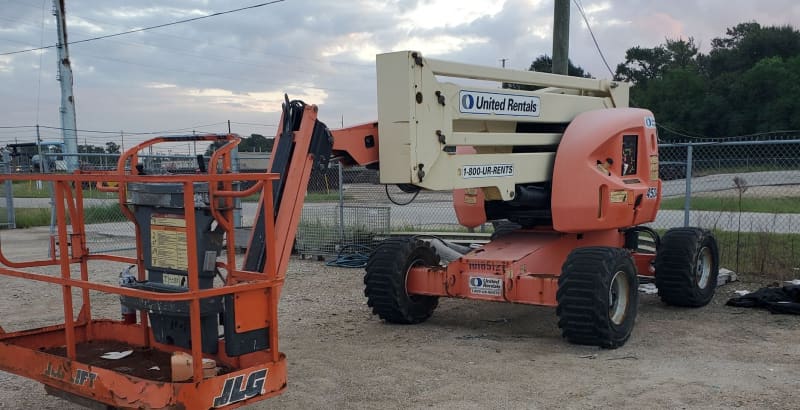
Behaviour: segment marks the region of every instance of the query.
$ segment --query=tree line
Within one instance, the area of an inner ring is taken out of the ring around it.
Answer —
[[[241,141],[237,147],[239,152],[271,152],[274,144],[274,138],[270,137],[268,138],[260,134],[251,134],[250,136],[242,137]],[[206,156],[210,156],[215,150],[225,144],[225,142],[212,142],[206,150]]]
[[[666,39],[664,43],[651,48],[636,46],[626,50],[625,61],[617,65],[614,75],[615,80],[632,82],[630,105],[651,109],[662,126],[658,133],[664,141],[692,138],[718,138],[770,133],[780,133],[798,136],[800,127],[800,32],[791,26],[762,26],[756,22],[746,22],[727,29],[725,35],[712,39],[709,53],[701,53],[694,39]],[[535,60],[529,70],[551,72],[552,60],[544,54]],[[569,75],[587,77],[592,75],[570,62]]]

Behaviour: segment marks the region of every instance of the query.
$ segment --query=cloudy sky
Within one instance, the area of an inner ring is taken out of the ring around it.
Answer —
[[[376,53],[408,49],[421,50],[425,56],[497,67],[504,58],[508,68],[526,69],[537,55],[551,54],[553,0],[287,0],[273,5],[169,27],[71,46],[78,129],[135,132],[179,129],[224,132],[230,119],[234,133],[274,135],[283,93],[320,106],[320,118],[334,128],[377,118],[374,61]],[[668,39],[693,37],[705,52],[713,38],[723,35],[726,28],[750,20],[766,25],[789,24],[800,27],[800,3],[795,0],[683,0],[661,1],[629,0],[581,0],[598,41],[612,68],[624,59],[625,50],[636,45],[652,47]],[[150,26],[256,4],[260,0],[178,0],[172,1],[66,0],[67,24],[71,41]],[[0,56],[0,127],[40,124],[58,127],[59,92],[55,49]],[[57,40],[51,0],[0,0],[0,53],[53,44]],[[609,77],[574,3],[571,11],[570,59],[597,77]],[[0,145],[16,140],[30,142],[34,130],[0,128]],[[79,143],[101,145],[120,136],[79,131]],[[44,138],[58,138],[58,130],[43,130]],[[138,138],[132,135],[124,140],[126,146]]]

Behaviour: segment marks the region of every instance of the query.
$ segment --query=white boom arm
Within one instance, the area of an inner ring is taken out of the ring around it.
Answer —
[[[629,87],[626,83],[478,66],[423,58],[419,52],[405,51],[377,55],[378,107],[380,131],[380,179],[384,184],[412,184],[429,190],[450,190],[460,188],[484,188],[489,198],[511,200],[515,195],[515,184],[551,181],[555,151],[564,129],[577,114],[591,110],[616,107],[627,107]],[[485,81],[522,84],[540,87],[535,91],[526,91],[487,86]],[[475,153],[454,155],[457,146],[474,146]],[[462,84],[439,81],[440,76],[462,79]],[[520,150],[512,151],[513,147],[533,147]]]

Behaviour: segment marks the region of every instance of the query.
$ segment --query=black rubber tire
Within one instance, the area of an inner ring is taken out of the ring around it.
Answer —
[[[638,276],[633,260],[629,251],[620,248],[606,247],[587,247],[574,249],[569,255],[562,267],[562,272],[558,280],[557,303],[558,326],[562,329],[562,336],[571,343],[613,349],[622,346],[630,337],[638,310]],[[624,301],[618,296],[612,296],[612,282],[618,273],[622,274],[617,279],[621,287],[627,284]],[[628,302],[618,311],[613,308],[615,299],[619,303]]]
[[[439,265],[439,257],[431,247],[425,242],[417,239],[401,238],[390,238],[381,242],[371,254],[366,266],[366,272],[364,280],[367,303],[374,313],[386,322],[398,324],[414,324],[423,322],[429,318],[438,305],[438,297],[434,296],[414,295],[409,295],[406,290],[406,276],[411,267],[420,265],[429,266]]]
[[[654,266],[655,270],[655,282],[660,299],[668,305],[688,307],[701,307],[707,305],[713,298],[717,284],[717,279],[719,268],[719,255],[717,241],[711,232],[705,229],[688,227],[670,229],[662,237],[660,245],[657,250]],[[712,260],[709,272],[705,281],[701,280],[703,275],[698,275],[698,269],[703,270],[707,264],[699,263],[701,256],[710,257]],[[705,248],[709,250],[710,256],[704,252]]]

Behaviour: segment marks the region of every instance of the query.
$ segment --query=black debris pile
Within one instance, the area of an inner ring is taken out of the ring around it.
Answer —
[[[745,295],[729,299],[726,304],[729,306],[740,307],[758,307],[765,308],[772,313],[787,314],[796,314],[800,315],[800,285],[788,285],[781,287],[767,287]]]

